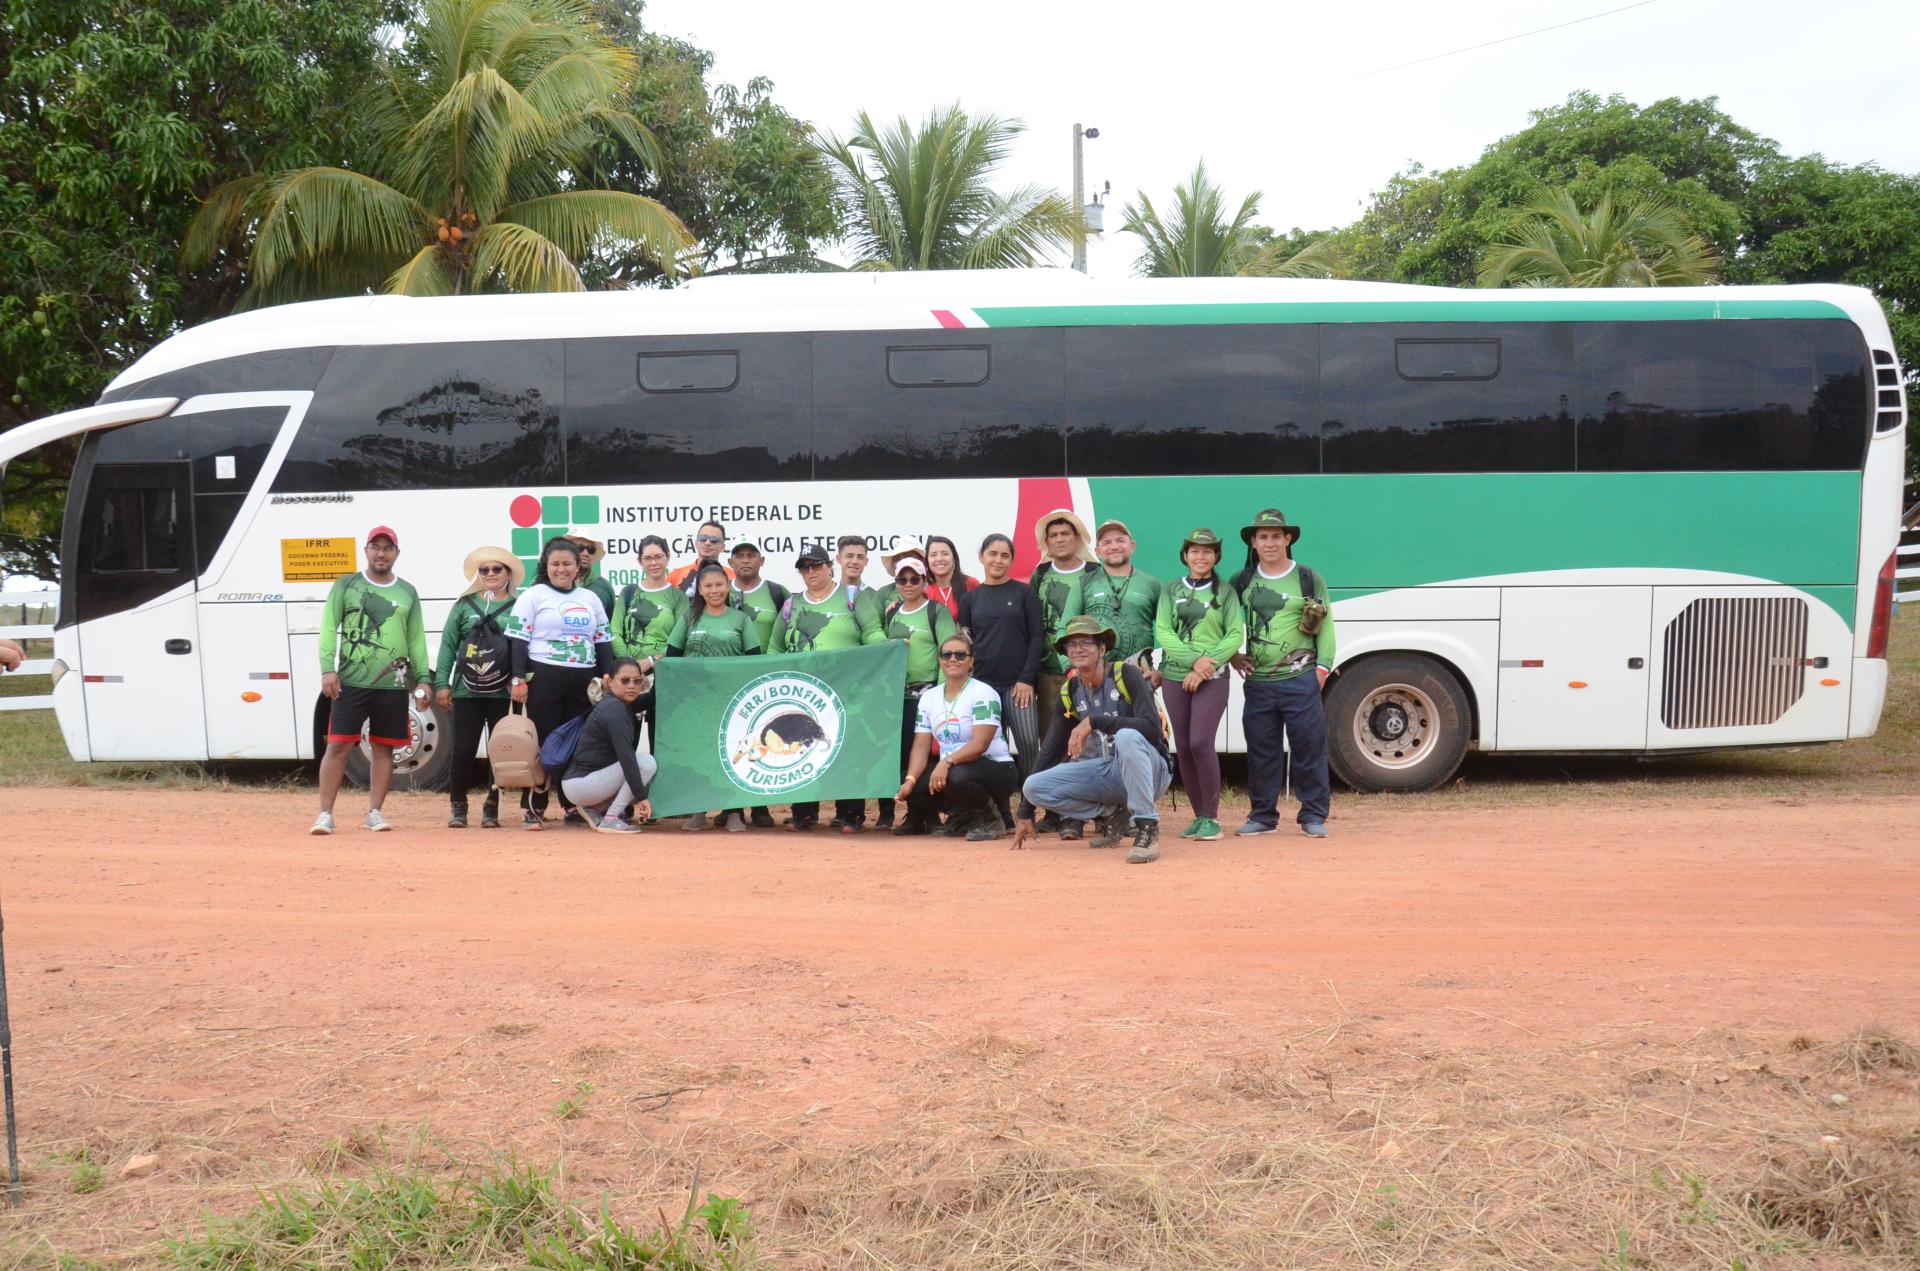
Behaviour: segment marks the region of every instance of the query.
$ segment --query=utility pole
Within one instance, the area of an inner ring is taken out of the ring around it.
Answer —
[[[1084,128],[1077,121],[1073,126],[1072,169],[1072,197],[1076,222],[1076,230],[1073,248],[1072,268],[1084,274],[1087,270],[1086,236],[1087,232],[1083,171],[1083,141],[1099,138],[1099,128]]]

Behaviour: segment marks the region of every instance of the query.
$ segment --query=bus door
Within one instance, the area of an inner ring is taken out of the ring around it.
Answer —
[[[1499,647],[1497,746],[1498,750],[1641,750],[1646,746],[1652,587],[1595,586],[1591,587],[1510,587],[1502,590]]]
[[[93,463],[86,490],[75,593],[89,750],[92,759],[204,759],[208,755],[201,681],[195,580],[196,568],[191,469],[182,452],[180,459]],[[154,430],[139,449],[153,454],[171,449],[162,437],[185,427],[165,418],[129,428]],[[103,443],[96,453],[122,450]]]

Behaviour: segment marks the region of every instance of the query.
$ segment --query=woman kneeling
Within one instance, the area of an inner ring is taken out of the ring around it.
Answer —
[[[1015,766],[1001,733],[1002,702],[994,688],[972,677],[973,655],[971,636],[961,631],[942,640],[939,655],[941,679],[920,695],[914,742],[898,797],[908,804],[908,816],[896,833],[927,833],[943,803],[951,815],[939,832],[978,841],[1001,838],[1010,831],[1001,811],[1017,782]],[[939,750],[937,762],[930,762],[936,743]]]
[[[644,675],[636,659],[619,658],[605,680],[606,691],[588,715],[575,750],[560,784],[565,798],[581,808],[599,831],[613,833],[639,833],[640,827],[628,819],[628,809],[637,803],[637,819],[644,820],[652,814],[647,788],[658,767],[653,756],[640,749],[635,714],[643,708]]]

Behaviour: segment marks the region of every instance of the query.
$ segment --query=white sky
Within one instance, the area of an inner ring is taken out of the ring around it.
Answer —
[[[1077,121],[1102,132],[1085,146],[1088,192],[1113,183],[1107,235],[1089,249],[1091,274],[1123,277],[1138,251],[1135,237],[1117,232],[1120,207],[1142,188],[1161,205],[1201,156],[1232,198],[1263,190],[1262,224],[1321,229],[1351,221],[1371,192],[1414,159],[1436,169],[1470,162],[1489,142],[1527,126],[1527,114],[1584,89],[1645,104],[1664,97],[1718,97],[1726,114],[1795,155],[1818,152],[1835,161],[1920,172],[1920,0],[1659,0],[1567,27],[1377,75],[1368,73],[1615,9],[1633,0],[1349,0],[1348,4],[1246,3],[1072,5],[1036,0],[970,0],[963,4],[861,0],[728,0],[648,0],[647,25],[713,51],[717,78],[737,83],[765,74],[786,110],[841,133],[857,110],[917,120],[948,101],[1025,120],[1029,130],[998,184],[1038,181],[1070,189],[1072,125]]]

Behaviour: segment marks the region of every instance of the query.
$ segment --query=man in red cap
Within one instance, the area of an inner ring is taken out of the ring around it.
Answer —
[[[427,652],[420,602],[415,588],[392,573],[400,551],[395,530],[382,524],[370,530],[365,539],[366,570],[337,579],[328,596],[321,620],[319,650],[323,692],[332,702],[325,749],[319,768],[321,810],[309,832],[326,836],[334,831],[333,806],[345,773],[348,752],[361,741],[363,731],[371,744],[370,807],[363,824],[371,832],[391,829],[380,810],[392,778],[394,749],[410,744],[410,731],[406,686],[413,683],[416,702],[424,709],[430,699],[433,667]]]

